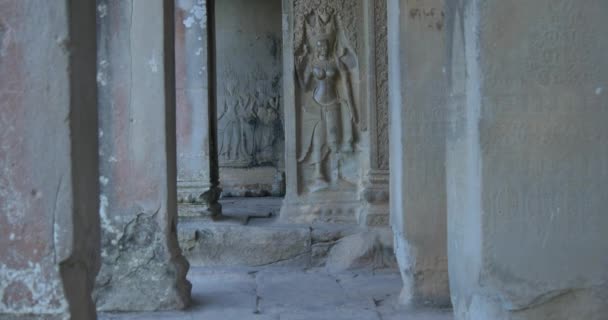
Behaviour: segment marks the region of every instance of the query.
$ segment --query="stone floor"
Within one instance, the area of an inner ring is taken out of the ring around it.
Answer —
[[[337,275],[331,275],[319,269],[308,270],[291,268],[266,268],[238,268],[228,269],[206,268],[192,268],[189,274],[189,278],[193,285],[193,306],[187,311],[129,314],[102,314],[100,320],[153,320],[157,319],[220,320],[398,320],[453,320],[450,310],[406,310],[395,305],[402,284],[399,274],[392,271],[360,272],[350,272]]]

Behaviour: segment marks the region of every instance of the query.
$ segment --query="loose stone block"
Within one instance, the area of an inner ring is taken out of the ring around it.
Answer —
[[[368,268],[377,269],[395,269],[397,264],[395,260],[392,234],[389,229],[383,228],[376,230],[364,231],[339,239],[329,250],[327,254],[327,260],[325,264],[326,269],[331,273],[339,273],[347,270]]]
[[[447,122],[446,91],[447,84],[444,76],[445,56],[444,15],[443,2],[439,0],[421,1],[404,0],[398,1],[389,1],[389,84],[391,123],[391,140],[397,142],[391,144],[391,222],[395,239],[395,251],[405,284],[401,299],[403,303],[445,306],[450,305],[447,256],[446,178],[444,161]]]
[[[518,1],[489,0],[452,3],[449,14],[449,69],[452,101],[447,149],[450,286],[457,319],[509,319],[526,320],[605,319],[608,312],[608,218],[606,214],[608,181],[608,146],[605,142],[608,137],[608,97],[605,89],[608,82],[608,38],[604,37],[607,27],[608,2],[597,0],[580,2],[560,0]]]
[[[309,229],[305,227],[259,227],[242,225],[208,224],[201,225],[201,221],[193,220],[192,222],[180,221],[180,243],[189,261],[195,266],[203,266],[207,267],[218,266],[262,266],[266,265],[287,266],[298,266],[307,267],[310,263],[311,238]]]
[[[98,210],[97,108],[95,74],[95,0],[75,1],[6,0],[0,3],[0,319],[96,319],[95,308],[91,297],[95,276],[99,269],[99,242],[100,236]]]
[[[175,89],[173,26],[173,0],[133,0],[129,1],[101,1],[98,7],[99,74],[100,108],[101,202],[100,213],[103,233],[102,242],[102,268],[98,277],[95,298],[99,311],[142,311],[184,308],[189,304],[190,284],[186,279],[188,265],[178,246],[176,226],[177,222],[175,143]]]

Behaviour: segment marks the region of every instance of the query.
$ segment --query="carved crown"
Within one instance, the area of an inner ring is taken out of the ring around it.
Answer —
[[[324,9],[319,9],[317,13],[313,13],[312,27],[307,20],[307,28],[309,31],[310,39],[315,43],[318,41],[326,40],[333,41],[336,32],[335,19],[334,13],[329,8],[322,8]]]

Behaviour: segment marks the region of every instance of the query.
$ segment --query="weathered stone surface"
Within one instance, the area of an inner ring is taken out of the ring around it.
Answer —
[[[90,296],[99,265],[98,171],[97,144],[97,110],[95,72],[95,1],[57,1],[7,0],[0,3],[0,318],[9,319],[18,317],[32,319],[95,319],[95,308]]]
[[[401,310],[390,312],[381,312],[382,320],[401,320],[405,319],[420,320],[453,320],[454,318],[451,309],[430,309],[414,310]],[[407,318],[404,318],[404,314],[407,314]]]
[[[193,285],[194,306],[187,312],[172,312],[102,315],[103,320],[145,320],[149,319],[178,320],[197,320],[201,319],[216,320],[268,320],[291,319],[316,320],[320,319],[377,320],[381,319],[436,320],[451,320],[452,316],[449,310],[410,310],[399,307],[396,303],[401,287],[399,272],[379,273],[348,273],[332,276],[319,272],[306,272],[298,269],[282,268],[217,268],[193,268],[188,276]]]
[[[381,320],[381,319],[375,310],[368,309],[368,310],[355,309],[347,307],[339,307],[332,310],[316,311],[298,311],[286,312],[282,314],[280,319],[291,320],[307,320],[311,319],[320,320]]]
[[[451,45],[448,71],[452,84],[452,101],[447,153],[450,286],[457,319],[536,320],[605,319],[608,312],[608,218],[606,214],[608,179],[606,160],[608,156],[608,125],[608,97],[605,89],[608,82],[608,38],[603,36],[607,27],[608,2],[598,0],[590,0],[583,3],[563,0],[515,1],[456,1],[450,8],[448,30]]]
[[[324,267],[326,263],[331,250],[338,242],[341,239],[345,237],[362,231],[360,228],[354,227],[346,227],[339,225],[334,225],[316,224],[311,227],[311,267]]]
[[[402,302],[408,304],[431,304],[441,306],[449,305],[450,301],[447,261],[447,250],[446,201],[445,146],[447,122],[445,67],[445,45],[443,0],[420,1],[401,0],[389,2],[389,64],[391,127],[391,141],[400,142],[391,144],[391,223],[395,236],[395,250],[404,281]]]
[[[280,198],[228,198],[221,200],[223,214],[221,218],[212,219],[192,218],[181,218],[179,225],[179,241],[185,255],[194,266],[228,266],[253,267],[262,265],[302,267],[326,267],[326,261],[330,261],[334,272],[356,268],[387,268],[396,267],[392,246],[392,236],[388,227],[371,231],[357,226],[346,226],[338,224],[315,224],[311,226],[288,224],[282,224],[276,217],[282,201]]]
[[[337,273],[352,269],[369,268],[375,269],[396,268],[397,266],[393,252],[392,235],[391,230],[382,228],[384,229],[364,231],[342,238],[330,249],[325,266],[328,271],[333,273]]]
[[[393,270],[388,271],[376,271],[372,273],[344,272],[336,275],[336,278],[341,287],[347,292],[347,295],[355,299],[367,298],[373,300],[376,305],[378,306],[382,305],[392,297],[397,296],[401,290],[402,286],[400,275]]]
[[[103,263],[94,296],[99,310],[114,311],[152,310],[184,308],[189,303],[190,285],[186,278],[188,264],[181,254],[177,240],[175,129],[174,63],[173,54],[173,0],[132,0],[128,1],[100,1],[98,8],[99,30],[98,34],[99,52],[100,129],[101,187],[102,252]]]
[[[269,270],[258,274],[256,280],[258,284],[258,293],[262,298],[260,305],[261,312],[266,313],[279,313],[283,315],[297,315],[303,312],[312,312],[321,311],[329,306],[336,307],[362,309],[367,308],[372,309],[374,306],[372,301],[367,299],[353,299],[347,296],[346,293],[336,280],[336,279],[329,275],[315,272],[304,273],[282,272],[274,270]]]
[[[256,271],[254,270],[250,271],[242,268],[225,268],[227,269],[212,267],[214,268],[193,268],[188,277],[193,284],[193,306],[189,309],[193,312],[199,312],[204,319],[221,316],[222,312],[228,319],[232,319],[239,315],[244,319],[254,318],[258,314],[259,296],[257,296]]]
[[[285,192],[285,184],[283,171],[275,167],[267,166],[259,166],[251,168],[238,168],[232,167],[224,168],[220,168],[220,172],[222,193],[222,197],[269,197],[267,196],[279,197],[283,196]]]

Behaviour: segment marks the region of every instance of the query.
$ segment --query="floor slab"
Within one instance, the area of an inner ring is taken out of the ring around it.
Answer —
[[[266,267],[262,268],[192,268],[188,276],[193,285],[193,306],[186,311],[122,314],[100,314],[100,320],[200,320],[382,320],[453,320],[451,310],[416,310],[406,309],[397,305],[397,298],[401,289],[401,279],[398,273],[389,271],[373,272],[348,272],[336,275],[330,274],[321,269],[308,270],[295,268],[281,268]]]

